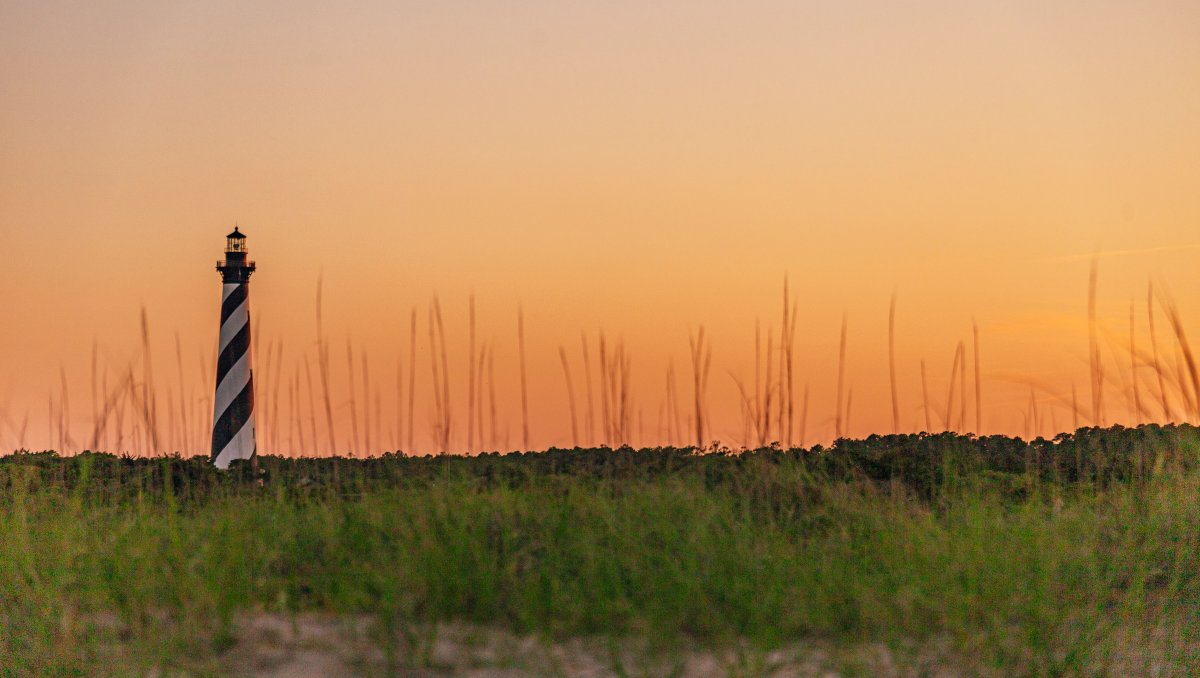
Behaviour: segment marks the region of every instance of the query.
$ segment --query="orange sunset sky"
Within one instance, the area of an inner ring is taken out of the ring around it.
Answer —
[[[0,272],[0,448],[88,448],[93,430],[92,355],[97,346],[98,387],[114,393],[122,373],[143,381],[140,308],[146,309],[163,447],[206,454],[221,280],[212,267],[236,221],[260,267],[252,283],[261,452],[328,452],[300,438],[310,427],[302,364],[316,355],[315,293],[321,277],[338,437],[351,439],[346,343],[371,369],[371,450],[397,448],[396,359],[407,391],[410,312],[418,310],[414,452],[433,452],[428,312],[436,293],[445,318],[454,419],[451,449],[466,451],[468,296],[476,295],[478,342],[493,347],[500,448],[522,446],[516,310],[525,308],[531,447],[573,443],[559,345],[568,349],[581,423],[585,399],[579,334],[587,334],[595,370],[598,332],[624,343],[630,366],[634,444],[667,443],[661,418],[668,364],[675,365],[684,413],[691,402],[688,333],[704,325],[713,353],[708,399],[713,439],[740,446],[744,427],[734,375],[753,387],[756,319],[778,339],[784,276],[797,303],[795,382],[811,392],[805,443],[829,442],[835,433],[839,330],[847,318],[845,390],[854,394],[846,435],[892,431],[887,322],[890,296],[897,296],[896,365],[902,430],[925,428],[919,361],[927,360],[933,428],[942,429],[955,345],[964,340],[971,368],[973,320],[981,338],[983,433],[1048,434],[1071,427],[1070,388],[1090,408],[1087,307],[1089,266],[1097,252],[1099,342],[1107,376],[1106,422],[1133,423],[1128,308],[1135,302],[1137,345],[1148,352],[1147,284],[1171,292],[1191,338],[1200,332],[1200,3],[1189,1],[844,2],[77,2],[0,2],[0,225],[6,257]],[[1153,369],[1138,363],[1141,396],[1162,419]],[[1174,376],[1175,338],[1159,313],[1159,347]],[[140,452],[126,411],[122,449]],[[974,431],[974,380],[970,373],[966,428]],[[1032,383],[1041,420],[1027,425]]]

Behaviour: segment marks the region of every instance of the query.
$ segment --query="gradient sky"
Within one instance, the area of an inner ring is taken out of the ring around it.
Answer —
[[[90,426],[89,376],[93,341],[111,372],[125,371],[140,351],[139,307],[148,310],[158,390],[176,389],[174,333],[181,335],[187,397],[198,403],[213,377],[202,372],[216,342],[220,279],[211,267],[236,221],[261,267],[253,282],[260,401],[267,343],[282,341],[287,378],[315,345],[314,301],[322,275],[339,419],[348,416],[343,370],[347,337],[377,365],[385,410],[392,409],[396,355],[407,357],[409,310],[419,309],[417,451],[429,449],[426,309],[436,292],[446,315],[455,399],[466,394],[467,298],[476,295],[480,339],[494,341],[502,424],[519,431],[515,312],[526,309],[533,446],[571,442],[558,345],[578,361],[579,331],[623,338],[632,358],[635,407],[644,412],[644,442],[655,442],[668,360],[686,377],[688,331],[704,324],[714,343],[710,399],[716,436],[738,444],[741,428],[732,373],[753,381],[755,320],[778,331],[781,287],[786,274],[799,303],[796,387],[811,386],[808,443],[832,437],[840,319],[849,323],[847,382],[855,390],[850,434],[892,430],[886,331],[889,298],[898,294],[897,353],[903,426],[922,427],[919,360],[929,360],[930,391],[943,408],[954,347],[979,322],[983,345],[985,430],[1023,434],[1030,380],[1041,384],[1045,431],[1070,427],[1070,412],[1050,402],[1088,384],[1086,315],[1089,256],[1100,251],[1100,301],[1106,360],[1127,360],[1129,303],[1134,299],[1142,342],[1148,280],[1172,291],[1194,337],[1200,330],[1200,3],[1181,2],[561,2],[319,3],[315,2],[5,2],[0,5],[0,232],[8,260],[0,272],[5,332],[0,333],[0,447],[17,445],[15,430],[28,415],[27,447],[54,444],[50,409],[61,404],[60,367],[66,373],[74,437]],[[1114,391],[1109,418],[1133,420]]]

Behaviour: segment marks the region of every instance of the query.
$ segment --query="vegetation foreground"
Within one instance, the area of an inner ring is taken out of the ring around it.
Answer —
[[[844,673],[1050,675],[1194,675],[1200,666],[1200,428],[1149,426],[1085,430],[1050,441],[932,435],[879,436],[808,450],[725,451],[597,449],[467,457],[384,457],[364,460],[263,458],[220,474],[201,459],[137,459],[98,454],[19,453],[0,459],[0,675],[221,674],[240,671],[233,663],[257,619],[350,619],[375,654],[360,670],[439,669],[432,652],[439,628],[482,629],[559,644],[584,639],[667,658],[654,666],[680,672],[685,653],[702,649],[739,658],[724,672],[769,673],[762,659],[781,649],[827,648],[820,668]],[[658,672],[623,663],[627,653],[612,650],[606,672]],[[887,666],[837,648],[886,647]]]

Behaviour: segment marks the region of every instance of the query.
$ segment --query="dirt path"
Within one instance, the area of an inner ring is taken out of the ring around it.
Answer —
[[[659,651],[646,647],[619,647],[605,640],[577,640],[555,643],[532,637],[521,637],[502,631],[457,625],[446,625],[398,635],[389,658],[368,620],[302,615],[292,618],[264,613],[239,624],[239,642],[221,661],[230,674],[271,678],[315,678],[329,676],[372,675],[501,677],[549,676],[605,677],[626,675],[715,677],[722,676],[824,677],[858,675],[887,676],[939,676],[978,675],[977,670],[966,674],[947,668],[945,653],[932,646],[899,661],[897,652],[882,645],[864,646],[849,652],[834,652],[818,644],[800,645],[765,653],[742,649],[719,653],[688,648]]]

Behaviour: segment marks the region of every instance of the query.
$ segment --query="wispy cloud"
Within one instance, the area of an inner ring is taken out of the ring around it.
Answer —
[[[1193,250],[1200,249],[1200,244],[1185,244],[1183,245],[1168,245],[1145,248],[1116,250],[1106,250],[1083,254],[1076,254],[1036,259],[1036,263],[1070,263],[1097,259],[1142,255],[1149,254]]]

